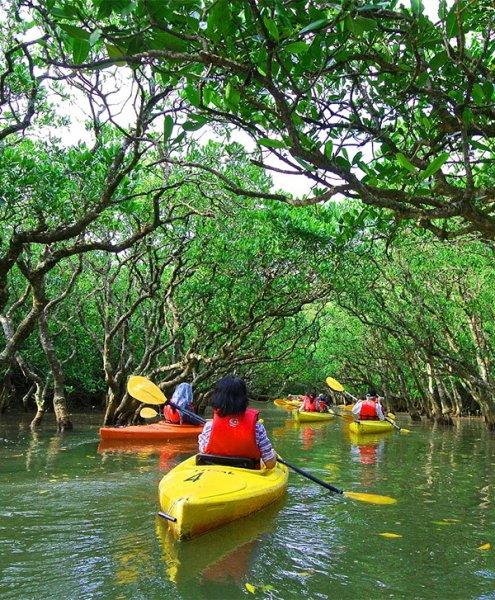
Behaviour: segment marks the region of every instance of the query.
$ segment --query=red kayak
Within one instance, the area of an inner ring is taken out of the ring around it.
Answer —
[[[102,440],[147,440],[154,441],[192,437],[197,437],[203,428],[203,425],[181,424],[172,424],[164,421],[155,423],[142,425],[134,425],[122,427],[103,427],[99,429],[99,433]]]

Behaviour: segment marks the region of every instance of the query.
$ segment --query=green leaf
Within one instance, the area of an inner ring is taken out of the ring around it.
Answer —
[[[483,91],[487,101],[490,101],[492,98],[494,90],[494,86],[489,80],[485,80],[482,85]]]
[[[319,19],[302,28],[299,33],[302,34],[314,31],[322,28],[326,26],[330,25],[331,21],[328,19]]]
[[[438,17],[442,20],[444,20],[447,13],[447,7],[446,0],[440,0],[439,4],[438,13]]]
[[[99,29],[95,29],[91,34],[89,38],[89,42],[90,46],[94,46],[100,38],[102,33],[103,32]]]
[[[429,61],[429,65],[431,69],[431,70],[436,71],[442,66],[448,62],[448,56],[446,51],[442,51],[438,53]]]
[[[171,135],[173,130],[174,124],[173,118],[169,115],[166,115],[164,121],[164,142],[165,142],[169,139]]]
[[[185,41],[169,33],[165,32],[159,32],[161,33],[156,33],[151,37],[149,41],[149,45],[151,49],[162,50],[167,50],[175,52],[180,52],[184,51],[188,47]]]
[[[325,143],[324,151],[325,155],[328,159],[332,159],[333,153],[333,142],[334,141],[330,140]]]
[[[374,30],[377,26],[376,20],[358,16],[352,20],[352,28],[354,33],[359,35],[367,31]]]
[[[396,156],[397,162],[403,167],[412,173],[416,173],[416,167],[407,159],[405,155],[401,153],[397,153]]]
[[[299,42],[293,42],[286,45],[285,48],[289,53],[297,54],[298,53],[304,53],[308,51],[310,47],[306,43],[302,41],[297,41]]]
[[[107,43],[105,44],[108,55],[110,59],[114,60],[116,65],[121,66],[125,64],[125,61],[121,61],[117,62],[116,59],[118,59],[125,55],[125,54],[121,49],[116,46]]]
[[[475,83],[472,88],[472,96],[474,100],[474,101],[478,106],[484,104],[485,100],[485,95],[482,86],[477,83]]]
[[[278,140],[274,140],[269,138],[263,138],[265,137],[258,139],[258,143],[263,146],[270,148],[286,148],[286,144],[282,141]]]
[[[90,37],[90,33],[83,29],[69,24],[59,24],[59,27],[72,38],[75,39],[88,41]]]
[[[297,162],[305,169],[308,171],[312,172],[316,172],[316,168],[309,164],[309,163],[298,157],[294,157]]]
[[[220,0],[214,2],[208,14],[207,21],[207,27],[206,32],[211,39],[218,42],[223,36],[225,38],[229,31],[229,29],[233,24],[232,14],[230,4],[227,0]]]
[[[438,171],[449,158],[450,154],[446,152],[444,152],[432,161],[421,175],[421,179],[425,179],[429,177]]]
[[[486,145],[479,141],[474,139],[472,139],[470,143],[471,145],[472,146],[483,151],[493,152],[491,147]]]
[[[457,18],[456,4],[454,4],[450,10],[447,16],[446,24],[446,28],[447,38],[451,38],[456,36],[459,32],[459,28]]]
[[[75,64],[79,64],[83,63],[86,59],[88,55],[90,50],[90,46],[89,42],[84,40],[78,39],[73,39],[73,59]]]
[[[239,105],[240,99],[240,93],[238,89],[233,85],[229,82],[226,87],[225,92],[225,98],[227,102],[231,107],[235,109]]]
[[[185,89],[185,95],[186,97],[193,106],[198,107],[200,106],[201,102],[199,91],[195,86],[191,85],[187,85]]]
[[[267,17],[263,17],[263,21],[268,32],[271,38],[278,42],[279,40],[279,34],[277,26],[275,22],[271,19]]]
[[[424,8],[422,0],[411,0],[411,9],[414,14],[418,15],[423,14],[424,10]]]
[[[202,122],[192,121],[187,121],[182,124],[182,128],[186,131],[196,131],[202,128],[205,124],[205,122],[201,121]]]

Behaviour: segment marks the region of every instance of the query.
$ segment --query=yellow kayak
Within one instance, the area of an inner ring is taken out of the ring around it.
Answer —
[[[246,516],[260,510],[285,494],[288,482],[288,468],[279,463],[272,469],[261,468],[260,470],[218,465],[196,465],[196,455],[181,463],[164,476],[159,485],[159,499],[161,508],[172,532],[177,539],[184,540],[193,538],[215,528]]]
[[[317,422],[330,421],[335,418],[335,414],[331,413],[319,412],[313,411],[315,412],[296,411],[298,412],[294,412],[294,418],[299,422]]]
[[[395,429],[393,425],[387,421],[373,420],[364,420],[360,421],[355,421],[349,424],[349,430],[356,434],[378,433],[389,432]]]

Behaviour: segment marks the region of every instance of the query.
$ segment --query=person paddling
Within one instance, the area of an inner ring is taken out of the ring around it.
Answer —
[[[352,412],[356,420],[386,420],[380,403],[380,398],[374,389],[370,389],[366,395],[366,399],[357,402],[352,409]]]
[[[164,418],[166,422],[179,425],[186,423],[190,423],[197,424],[197,422],[189,418],[179,410],[182,408],[190,412],[195,412],[193,404],[193,394],[191,385],[187,383],[181,383],[176,388],[171,398],[171,402],[178,407],[179,411],[168,403],[164,406],[163,412]]]
[[[207,421],[198,440],[199,451],[204,454],[234,457],[242,457],[253,459],[256,468],[260,468],[260,462],[270,469],[276,466],[277,455],[273,449],[263,424],[258,421],[259,411],[248,408],[248,398],[246,385],[242,378],[227,376],[220,380],[216,385],[210,403],[213,409],[213,421]]]
[[[316,412],[320,410],[319,402],[315,395],[308,392],[303,398],[302,403],[298,410],[300,412]]]

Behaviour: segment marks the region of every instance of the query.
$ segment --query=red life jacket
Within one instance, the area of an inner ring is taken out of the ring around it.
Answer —
[[[360,409],[359,420],[379,420],[376,409],[376,401],[369,399],[363,401]]]
[[[312,397],[306,395],[303,399],[303,404],[302,402],[301,410],[305,412],[313,412],[317,411],[318,401],[317,403],[317,398],[310,398]]]
[[[180,424],[180,417],[179,412],[168,404],[166,404],[163,409],[163,412],[164,418],[167,422],[175,424]]]
[[[166,404],[163,409],[164,419],[168,422],[174,424],[180,424],[180,414],[178,410],[168,404]],[[185,414],[183,417],[183,423],[192,423],[193,421],[189,419]],[[189,404],[186,409],[191,412],[195,412],[193,404]]]
[[[226,456],[240,456],[254,459],[258,462],[262,456],[256,442],[256,423],[258,419],[259,411],[251,409],[246,409],[245,413],[220,417],[215,409],[214,413],[209,441],[205,449],[205,453]]]

